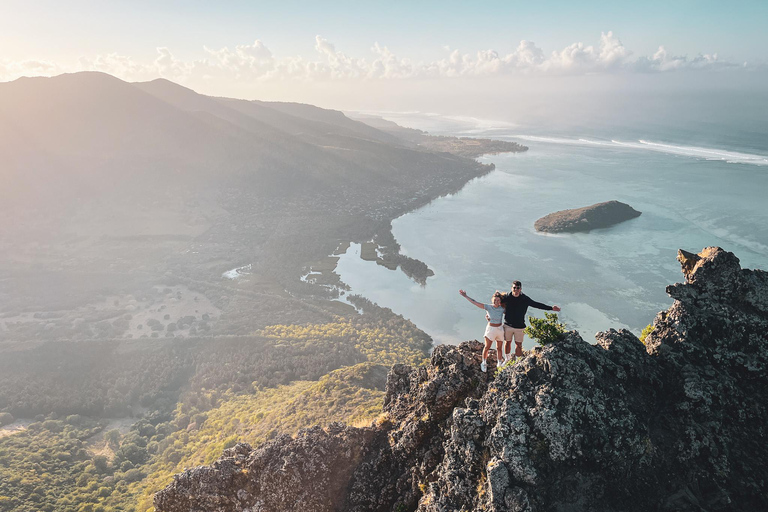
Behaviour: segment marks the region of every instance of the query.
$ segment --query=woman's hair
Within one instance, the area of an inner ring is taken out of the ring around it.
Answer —
[[[503,297],[503,294],[499,291],[498,290],[493,294],[492,299],[498,297],[500,299],[504,298]]]

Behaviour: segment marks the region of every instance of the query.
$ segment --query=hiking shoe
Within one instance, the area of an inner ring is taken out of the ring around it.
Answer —
[[[482,361],[480,367],[481,365],[481,371],[486,373],[487,367],[486,361]]]

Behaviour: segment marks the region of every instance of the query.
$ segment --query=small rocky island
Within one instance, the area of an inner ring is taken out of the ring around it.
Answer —
[[[537,220],[534,225],[536,231],[549,233],[580,232],[609,227],[618,223],[640,216],[641,212],[637,211],[627,204],[612,200],[577,209],[564,210],[549,214]]]

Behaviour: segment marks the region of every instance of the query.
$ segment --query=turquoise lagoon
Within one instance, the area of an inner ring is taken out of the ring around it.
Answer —
[[[512,279],[522,280],[524,292],[537,301],[562,306],[561,319],[590,342],[597,331],[625,327],[638,334],[659,312],[673,304],[664,287],[683,279],[676,258],[678,248],[697,252],[706,246],[719,246],[737,254],[743,267],[768,269],[768,148],[760,147],[768,138],[752,137],[753,144],[722,147],[689,143],[676,136],[662,137],[633,132],[619,138],[615,133],[599,137],[599,130],[583,130],[574,134],[523,133],[509,123],[474,122],[453,118],[445,121],[446,132],[457,133],[457,125],[465,124],[467,133],[522,142],[531,149],[524,153],[487,156],[480,160],[496,164],[496,171],[468,183],[458,194],[440,198],[393,221],[393,233],[406,255],[424,261],[435,273],[422,288],[402,274],[359,258],[360,246],[354,243],[340,259],[336,271],[354,294],[359,294],[412,320],[438,343],[455,343],[469,339],[481,339],[485,323],[483,313],[457,294],[461,287],[477,300],[488,303],[494,290],[508,291]],[[642,212],[641,216],[613,227],[580,234],[544,235],[533,230],[535,220],[549,213],[614,199],[622,201]],[[419,127],[420,118],[410,113],[410,119],[392,118],[401,124]],[[431,114],[427,120],[431,133],[438,133],[440,118]],[[542,311],[531,309],[529,313],[541,317]]]

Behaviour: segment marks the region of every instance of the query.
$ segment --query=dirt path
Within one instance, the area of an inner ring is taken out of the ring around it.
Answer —
[[[136,418],[119,418],[115,419],[107,419],[108,423],[100,432],[89,438],[85,441],[86,449],[92,456],[102,455],[106,457],[110,460],[114,457],[114,452],[104,439],[106,432],[117,429],[121,435],[125,435],[129,431],[131,427],[137,420]]]
[[[29,425],[35,421],[33,420],[18,419],[12,423],[2,427],[0,427],[0,439],[26,430]]]

